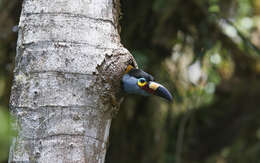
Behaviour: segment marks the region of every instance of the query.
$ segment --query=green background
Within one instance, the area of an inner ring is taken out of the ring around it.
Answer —
[[[127,96],[117,116],[113,120],[110,134],[109,147],[106,158],[106,163],[253,163],[260,163],[260,49],[260,0],[254,0],[121,0],[121,38],[124,45],[134,56],[138,63],[140,68],[153,75],[155,79],[169,89],[174,96],[174,103],[169,103],[158,97]],[[17,31],[21,6],[21,1],[15,0],[0,0],[0,162],[7,161],[10,142],[10,136],[15,134],[11,129],[11,119],[8,112],[8,104],[13,76],[12,72],[14,67]]]

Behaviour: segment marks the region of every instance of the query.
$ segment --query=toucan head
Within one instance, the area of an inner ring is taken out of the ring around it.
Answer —
[[[160,84],[155,82],[153,77],[149,74],[139,69],[134,68],[131,64],[127,68],[122,80],[123,85],[123,89],[126,93],[133,94],[137,94],[141,95],[146,96],[154,95],[159,96],[169,101],[171,101],[174,99],[173,98],[171,94],[165,87]]]

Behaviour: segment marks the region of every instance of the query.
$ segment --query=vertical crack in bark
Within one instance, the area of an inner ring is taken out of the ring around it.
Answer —
[[[121,19],[122,15],[120,3],[120,0],[113,0],[113,19],[115,24],[117,28],[118,33],[120,34],[121,32],[121,27],[119,21]]]

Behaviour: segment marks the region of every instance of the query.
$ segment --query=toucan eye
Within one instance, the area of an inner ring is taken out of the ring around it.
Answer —
[[[142,83],[146,82],[144,81],[146,80],[141,78],[140,81]]]
[[[145,78],[140,78],[138,81],[138,86],[142,87],[146,85],[147,83]]]

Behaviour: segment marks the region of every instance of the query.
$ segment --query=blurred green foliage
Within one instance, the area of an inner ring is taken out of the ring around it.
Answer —
[[[11,129],[11,124],[12,120],[8,111],[8,107],[10,92],[12,81],[13,76],[12,71],[14,62],[16,45],[17,34],[15,28],[17,26],[19,18],[21,1],[16,1],[0,0],[0,58],[0,162],[3,162],[7,160],[9,152],[9,147],[11,142],[11,138],[15,133]]]
[[[124,44],[134,55],[138,62],[140,67],[153,74],[157,80],[163,84],[173,92],[175,99],[175,104],[168,104],[157,98],[128,97],[119,113],[118,117],[113,121],[112,128],[110,146],[107,157],[107,162],[117,163],[122,162],[128,163],[135,162],[145,163],[149,162],[168,163],[176,162],[197,163],[259,162],[259,147],[257,135],[259,121],[257,117],[259,113],[258,109],[260,105],[257,99],[260,97],[259,70],[259,52],[260,42],[256,37],[260,35],[258,13],[260,8],[256,6],[257,0],[236,0],[232,1],[220,0],[189,0],[185,1],[175,0],[154,0],[134,1],[122,0],[123,15],[121,36]]]
[[[155,79],[167,87],[173,94],[175,99],[173,105],[155,97],[149,97],[129,96],[124,102],[119,114],[113,121],[110,137],[110,142],[106,163],[174,163],[228,163],[232,162],[241,163],[260,162],[260,146],[259,142],[260,136],[260,109],[260,57],[260,5],[259,0],[188,0],[184,1],[178,0],[121,0],[123,16],[121,23],[121,38],[123,43],[132,53],[142,69],[154,75]],[[10,117],[7,111],[11,85],[17,34],[17,27],[21,5],[20,1],[0,0],[0,7],[0,131],[0,161],[7,159],[10,136]]]
[[[6,108],[0,108],[0,163],[8,158],[9,148],[9,147],[11,143],[11,138],[14,134],[14,133],[11,129],[11,118]]]

